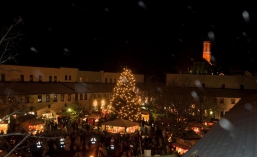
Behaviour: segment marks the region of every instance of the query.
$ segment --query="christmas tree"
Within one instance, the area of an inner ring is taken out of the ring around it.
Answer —
[[[135,79],[130,69],[124,68],[124,70],[121,74],[113,91],[113,95],[111,101],[109,112],[111,119],[120,118],[129,120],[134,121],[139,121],[141,118],[141,114],[138,95],[138,90],[135,85]]]

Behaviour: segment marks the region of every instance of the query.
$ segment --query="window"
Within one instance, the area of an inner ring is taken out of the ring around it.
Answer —
[[[5,74],[1,74],[1,81],[5,81]]]
[[[235,99],[231,99],[231,104],[235,104]]]
[[[66,75],[65,75],[65,79],[66,81],[68,76]]]
[[[57,76],[54,76],[54,82],[57,82]]]
[[[39,82],[42,82],[42,75],[39,75]]]
[[[106,97],[106,92],[104,95],[105,99]]]
[[[225,84],[222,84],[221,88],[224,89],[225,89]]]
[[[53,101],[56,102],[57,102],[57,96],[58,95],[54,94],[54,98]]]
[[[84,94],[84,100],[87,100],[87,94]]]
[[[24,75],[20,75],[20,81],[22,81],[23,83],[24,79]]]
[[[206,84],[202,83],[202,87],[205,87],[205,85]]]
[[[112,83],[112,78],[110,78],[110,83]]]
[[[220,104],[223,104],[224,102],[224,98],[220,98]]]
[[[116,83],[116,77],[114,80],[114,83]]]
[[[71,75],[69,75],[69,80],[71,80]]]
[[[78,94],[75,94],[75,100],[78,100]]]
[[[30,75],[30,82],[33,82],[33,75]]]
[[[46,95],[46,102],[50,102],[50,95]]]
[[[240,89],[244,89],[244,85],[240,85]]]
[[[80,100],[83,100],[83,94],[80,94]]]
[[[98,94],[98,98],[102,97],[101,96],[101,94]]]
[[[68,101],[71,101],[71,94],[68,94]]]
[[[105,83],[107,83],[107,78],[105,78]]]
[[[96,98],[96,94],[94,94],[94,98]]]
[[[42,95],[38,95],[38,99],[37,102],[40,103],[42,102]]]
[[[61,94],[61,101],[64,101],[64,94]]]
[[[52,82],[52,76],[49,76],[49,82]]]

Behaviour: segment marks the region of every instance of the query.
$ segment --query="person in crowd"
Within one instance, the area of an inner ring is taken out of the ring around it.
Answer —
[[[71,141],[70,137],[68,136],[66,136],[65,141],[65,151],[70,151]]]
[[[73,148],[75,152],[77,149],[81,149],[81,143],[80,136],[77,136],[74,142],[74,145]]]

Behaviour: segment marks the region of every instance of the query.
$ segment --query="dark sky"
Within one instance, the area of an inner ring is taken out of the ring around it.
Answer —
[[[151,0],[143,1],[126,0],[112,1],[99,1],[95,0],[91,1],[48,1],[44,0],[32,1],[14,1],[10,0],[1,5],[1,25],[7,25],[12,23],[13,19],[20,17],[24,20],[24,24],[19,28],[25,33],[23,41],[19,43],[19,55],[17,59],[18,64],[25,65],[57,67],[61,66],[68,67],[75,67],[85,70],[100,71],[98,70],[121,72],[123,67],[127,66],[135,73],[145,73],[149,74],[159,72],[174,72],[177,66],[182,63],[199,58],[202,54],[202,45],[203,41],[209,39],[212,43],[211,51],[217,65],[224,67],[232,66],[236,66],[244,70],[251,70],[256,67],[257,59],[255,44],[256,46],[256,9],[253,9],[254,3],[241,2],[225,3],[213,1],[201,3],[197,3],[182,1],[155,1]]]

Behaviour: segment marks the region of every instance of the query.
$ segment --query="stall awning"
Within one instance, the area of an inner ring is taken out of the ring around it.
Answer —
[[[40,115],[47,112],[48,111],[52,112],[53,113],[61,112],[64,108],[65,110],[65,107],[63,106],[55,105],[51,105],[51,108],[46,107],[42,108],[37,111],[37,114]]]
[[[184,149],[191,149],[189,148],[191,147],[187,146],[177,143],[172,143],[173,146],[178,147]]]

